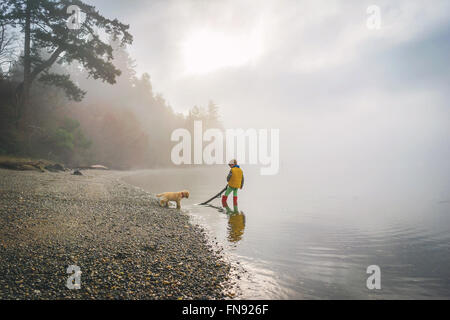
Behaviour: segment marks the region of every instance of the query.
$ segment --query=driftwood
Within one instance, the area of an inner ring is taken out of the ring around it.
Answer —
[[[66,170],[64,165],[56,163],[46,160],[37,160],[9,157],[0,157],[0,168],[3,168],[13,170],[26,171],[30,171],[34,170],[35,171],[46,172],[46,170],[52,172],[57,172],[61,171],[62,172]]]
[[[226,191],[228,186],[226,186],[226,187],[213,197],[206,201],[200,204],[201,205],[206,205],[213,200],[220,197],[222,193]]]
[[[109,170],[109,168],[105,166],[101,165],[92,165],[90,166],[79,166],[75,167],[78,169],[87,170],[91,169],[94,170]]]

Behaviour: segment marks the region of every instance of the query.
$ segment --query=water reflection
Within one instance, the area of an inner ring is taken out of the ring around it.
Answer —
[[[239,242],[242,238],[244,233],[245,227],[245,216],[243,212],[239,212],[237,206],[235,206],[233,212],[229,207],[225,208],[227,209],[228,221],[228,236],[227,238],[229,242],[235,243]]]
[[[215,209],[221,212],[226,213],[228,217],[227,236],[227,240],[232,243],[236,243],[242,240],[244,234],[245,228],[245,221],[246,221],[244,212],[239,210],[237,205],[233,207],[233,211],[229,206],[224,207],[220,207],[212,205],[207,205],[207,206]]]
[[[409,194],[397,194],[394,199],[382,197],[379,188],[365,200],[362,196],[357,200],[348,195],[352,192],[344,188],[343,193],[331,194],[328,189],[320,192],[315,189],[285,190],[286,183],[291,183],[291,178],[280,176],[270,182],[273,190],[284,190],[282,195],[298,199],[294,207],[265,192],[268,181],[259,180],[259,170],[249,180],[245,195],[239,204],[244,210],[245,215],[231,205],[231,209],[221,208],[219,200],[212,201],[217,205],[193,206],[211,197],[211,191],[220,188],[211,176],[221,175],[222,170],[187,169],[183,170],[157,170],[142,174],[135,174],[131,182],[155,194],[161,189],[176,190],[187,187],[193,195],[184,202],[196,219],[211,228],[212,233],[249,273],[249,279],[240,273],[243,296],[247,299],[447,299],[450,295],[450,218],[446,194],[437,200],[434,189],[415,199]],[[367,266],[373,264],[379,265],[382,271],[382,291],[367,290]]]

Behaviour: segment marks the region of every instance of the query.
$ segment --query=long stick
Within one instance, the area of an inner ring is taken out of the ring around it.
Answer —
[[[204,202],[199,205],[206,205],[213,200],[221,196],[222,193],[226,191],[228,186],[226,186],[226,187],[213,197],[205,202]]]

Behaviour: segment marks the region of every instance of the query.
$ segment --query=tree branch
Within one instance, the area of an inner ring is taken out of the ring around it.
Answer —
[[[46,69],[51,67],[56,61],[59,57],[62,52],[64,52],[64,48],[58,47],[53,53],[48,60],[37,66],[35,68],[31,73],[30,77],[33,82],[35,79],[39,74],[40,73]]]

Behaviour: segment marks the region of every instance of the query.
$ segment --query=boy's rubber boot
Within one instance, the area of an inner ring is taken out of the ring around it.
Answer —
[[[224,195],[222,197],[222,206],[224,207],[228,207],[227,203],[227,199],[228,197]]]
[[[233,205],[236,206],[237,206],[237,196],[234,196],[233,199]]]

